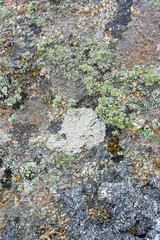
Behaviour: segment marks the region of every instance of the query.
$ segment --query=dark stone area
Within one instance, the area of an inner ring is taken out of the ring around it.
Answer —
[[[101,96],[97,94],[95,95],[91,95],[93,96],[86,95],[80,99],[76,105],[76,108],[80,108],[83,107],[95,109],[97,107],[98,103],[98,98]]]
[[[108,152],[109,152],[113,155],[112,160],[116,162],[120,162],[124,157],[123,155],[118,155],[118,152],[123,152],[122,146],[121,148],[119,145],[119,139],[117,135],[113,135],[108,144],[108,150],[107,148]]]
[[[20,96],[21,94],[21,101],[18,101],[14,104],[13,104],[12,108],[16,110],[16,109],[20,109],[20,106],[24,104],[25,104],[25,102],[27,99],[28,94],[24,92],[21,92]]]
[[[36,25],[35,23],[32,23],[30,26],[32,32],[33,30],[34,34],[38,34],[41,33],[41,27]]]
[[[18,140],[18,141],[22,143],[24,141],[29,139],[32,135],[32,134],[36,134],[38,131],[38,126],[37,124],[33,124],[27,123],[17,122],[19,123],[13,124],[13,128],[11,132],[12,133],[14,138]]]
[[[11,222],[8,228],[6,233],[1,237],[0,236],[0,240],[17,240],[18,239],[17,236],[17,232],[16,221],[15,223],[12,219]]]
[[[3,160],[0,158],[0,169],[2,166]]]
[[[1,181],[2,187],[10,189],[11,187],[11,179],[12,171],[8,168],[9,169],[5,169],[4,174]]]
[[[58,133],[59,129],[60,131],[61,129],[62,120],[60,119],[56,120],[58,121],[51,121],[51,123],[48,129],[52,134],[54,134]]]
[[[106,23],[105,30],[106,31],[107,31],[111,30],[111,34],[116,38],[122,39],[122,34],[124,30],[123,27],[127,26],[130,21],[132,20],[131,15],[131,9],[130,9],[133,3],[133,0],[116,0],[116,1],[118,5],[118,10],[114,19],[107,24]]]

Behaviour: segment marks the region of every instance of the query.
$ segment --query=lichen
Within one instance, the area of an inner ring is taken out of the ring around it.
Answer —
[[[159,0],[147,0],[148,3],[155,5],[158,10],[160,10],[160,4]]]
[[[0,3],[0,18],[3,19],[11,19],[13,16],[13,7],[7,8],[7,7],[3,5],[3,1],[1,0]]]
[[[87,36],[82,36],[76,39],[76,33],[74,36],[74,41],[67,41],[63,36],[58,36],[58,32],[50,39],[42,39],[37,46],[38,51],[42,53],[37,56],[37,65],[45,65],[50,64],[50,68],[54,71],[55,78],[57,74],[69,81],[81,81],[90,95],[99,94],[98,105],[96,109],[97,115],[104,121],[123,129],[128,124],[132,124],[140,114],[148,111],[149,109],[158,107],[159,91],[151,86],[156,86],[156,84],[160,84],[160,76],[153,66],[146,67],[140,65],[135,67],[131,70],[129,70],[124,67],[120,67],[118,63],[118,55],[116,49],[116,40],[111,40],[110,43],[102,42],[95,42],[94,39]],[[76,46],[72,43],[77,42]]]

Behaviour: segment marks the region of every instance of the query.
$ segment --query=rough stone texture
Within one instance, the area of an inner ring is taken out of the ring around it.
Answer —
[[[99,120],[98,119],[96,115],[92,109],[80,108],[81,109],[73,110],[68,110],[68,111],[64,117],[64,120],[61,126],[61,130],[56,133],[60,135],[62,139],[57,140],[55,135],[54,134],[49,137],[46,144],[49,149],[51,149],[58,148],[59,150],[64,152],[68,154],[77,153],[81,151],[82,147],[86,146],[87,149],[91,149],[99,144],[104,141],[105,135],[105,124]]]
[[[35,1],[38,5],[35,11],[33,1],[25,0],[16,1],[10,0],[0,1],[0,7],[13,8],[13,17],[8,19],[1,18],[7,12],[3,9],[0,18],[0,61],[6,60],[5,64],[0,64],[0,71],[7,74],[10,85],[14,77],[22,87],[21,99],[8,108],[5,104],[0,110],[0,224],[0,240],[120,240],[160,240],[160,182],[159,141],[145,137],[133,129],[119,129],[113,125],[102,123],[96,116],[94,111],[98,104],[99,92],[90,96],[79,78],[77,81],[69,81],[63,78],[58,67],[54,70],[51,69],[52,61],[47,63],[45,67],[34,65],[41,55],[36,46],[43,40],[50,40],[56,34],[52,47],[61,36],[70,50],[80,47],[87,38],[91,38],[93,46],[102,41],[109,43],[113,36],[117,37],[116,50],[119,54],[119,65],[123,64],[130,69],[139,63],[148,66],[152,63],[160,74],[160,13],[153,4],[149,4],[144,0],[99,0],[87,1],[79,0],[49,1]],[[150,109],[139,118],[149,125],[152,131],[151,121],[159,117],[159,109]],[[25,164],[31,162],[38,166],[26,178],[20,171]],[[52,105],[55,95],[60,95],[62,100],[54,109]],[[68,102],[73,97],[76,101],[75,109],[69,109]],[[26,182],[31,190],[30,194],[26,195],[24,187]],[[73,161],[69,163],[67,156],[60,151],[73,155]],[[159,139],[160,129],[155,129],[153,136]],[[11,123],[7,120],[13,113],[17,116]],[[15,95],[15,89],[10,88],[8,95]],[[23,54],[29,50],[28,60],[24,58]],[[47,16],[44,23],[36,23],[37,19],[42,20]],[[8,102],[0,92],[3,102]],[[60,136],[60,140],[55,140],[56,134]],[[45,7],[49,6],[49,15]],[[116,69],[112,68],[113,75]],[[30,22],[29,18],[35,16]],[[18,59],[20,67],[16,64]],[[120,150],[122,155],[117,155]]]
[[[125,65],[130,68],[138,64],[149,65],[151,64],[159,67],[160,63],[159,61],[160,49],[158,49],[159,42],[160,36],[160,27],[159,23],[160,21],[160,17],[159,13],[153,5],[148,6],[142,1],[135,1],[132,9],[133,17],[133,22],[123,34],[123,41],[119,41],[118,45],[120,56],[120,61]]]

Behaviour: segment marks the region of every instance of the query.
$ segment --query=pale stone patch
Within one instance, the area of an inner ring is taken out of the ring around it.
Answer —
[[[59,151],[63,151],[67,154],[79,153],[84,145],[87,149],[91,149],[91,148],[96,146],[100,143],[104,141],[105,135],[105,124],[97,118],[96,114],[95,113],[92,109],[81,108],[77,110],[79,111],[72,109],[68,110],[68,111],[64,117],[64,120],[62,124],[61,129],[58,133],[60,135],[66,137],[63,137],[59,140],[57,140],[57,135],[53,134],[50,134],[50,135],[46,143],[46,144],[49,149],[53,149],[57,148]]]

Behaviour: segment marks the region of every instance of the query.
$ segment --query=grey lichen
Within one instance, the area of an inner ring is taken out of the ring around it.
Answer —
[[[58,136],[51,133],[46,143],[47,147],[50,149],[58,148],[58,151],[62,151],[70,155],[74,153],[78,153],[82,151],[82,147],[86,146],[87,149],[90,149],[95,146],[104,141],[105,135],[105,124],[97,118],[96,114],[95,113],[92,109],[80,108],[77,114],[75,114],[75,110],[73,109],[68,110],[64,117],[64,120],[61,126],[61,130],[58,132]],[[63,136],[64,134],[65,138],[61,137],[59,136]]]

